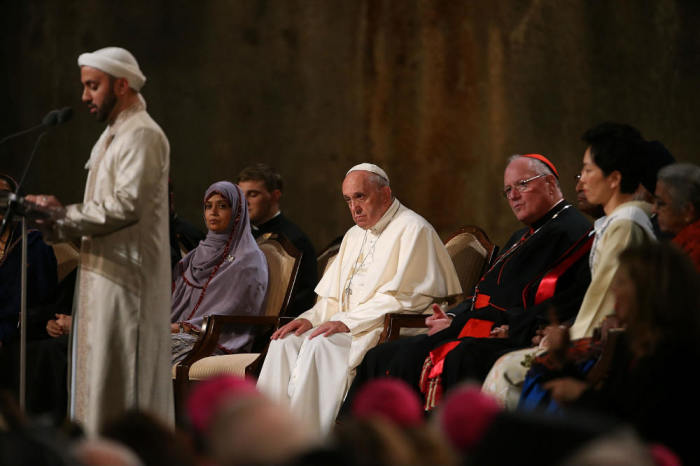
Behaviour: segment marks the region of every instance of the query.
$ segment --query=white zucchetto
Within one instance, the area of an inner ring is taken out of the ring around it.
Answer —
[[[384,179],[389,183],[389,178],[385,171],[377,165],[369,163],[362,163],[352,167],[346,174],[346,177],[350,173],[354,171],[367,171],[378,175]]]

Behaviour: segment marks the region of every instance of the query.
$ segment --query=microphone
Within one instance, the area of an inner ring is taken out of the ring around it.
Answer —
[[[71,107],[63,107],[65,108],[52,110],[46,114],[42,120],[42,123],[30,128],[7,136],[0,140],[0,145],[1,145],[10,140],[35,131],[49,128],[68,121],[72,118],[73,111]]]
[[[58,114],[58,124],[61,124],[67,122],[71,120],[73,115],[73,109],[68,106],[61,109]]]
[[[58,110],[51,110],[42,120],[42,124],[38,127],[51,127],[57,125],[60,111]]]

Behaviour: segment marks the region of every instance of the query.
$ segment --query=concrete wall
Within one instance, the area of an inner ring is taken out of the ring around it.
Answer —
[[[247,164],[262,160],[276,166],[286,179],[285,211],[305,229],[319,249],[352,224],[338,190],[345,171],[359,161],[372,161],[386,168],[398,198],[430,220],[443,237],[462,224],[478,224],[501,245],[518,225],[500,194],[505,158],[514,153],[540,152],[549,156],[560,168],[565,193],[573,199],[573,176],[579,168],[583,150],[580,134],[603,119],[635,124],[647,138],[662,140],[678,159],[700,163],[698,125],[700,62],[700,3],[680,0],[593,2],[566,0],[551,1],[305,0],[155,1],[92,2],[27,0],[6,5],[1,21],[0,55],[6,71],[0,74],[0,136],[36,124],[49,109],[69,105],[76,109],[74,120],[46,137],[29,177],[26,192],[54,192],[68,203],[81,200],[88,152],[102,129],[81,105],[77,54],[109,45],[123,45],[135,54],[149,80],[143,90],[151,113],[169,135],[172,151],[171,171],[178,210],[193,222],[200,221],[202,193],[212,181],[234,177]],[[31,148],[31,137],[0,148],[0,170],[18,175]]]

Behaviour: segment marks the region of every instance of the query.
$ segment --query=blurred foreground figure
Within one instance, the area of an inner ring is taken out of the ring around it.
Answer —
[[[232,376],[221,376],[204,382],[195,387],[188,401],[187,410],[195,436],[201,438],[204,449],[203,453],[211,458],[213,464],[224,466],[262,464],[281,464],[315,447],[319,442],[285,407],[272,402],[258,391],[252,381]]]
[[[597,411],[614,416],[633,425],[644,440],[661,443],[668,446],[681,457],[685,464],[698,464],[699,457],[695,432],[686,426],[700,415],[700,410],[694,400],[697,387],[687,378],[688,362],[700,358],[700,316],[696,311],[700,306],[700,277],[688,257],[672,245],[651,243],[634,246],[622,252],[619,257],[620,265],[614,279],[615,313],[621,325],[627,329],[616,348],[609,375],[600,386],[591,386],[579,377],[571,375],[546,382],[543,386],[558,403]]]
[[[143,463],[136,454],[127,447],[114,441],[95,438],[97,439],[86,440],[79,443],[73,449],[74,456],[79,460],[81,464],[93,466],[143,466]]]

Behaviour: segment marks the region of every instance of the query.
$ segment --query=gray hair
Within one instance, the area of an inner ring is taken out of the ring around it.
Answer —
[[[356,172],[362,172],[366,174],[368,180],[376,189],[380,189],[386,186],[391,186],[388,180],[380,175],[366,170],[353,170]],[[351,172],[346,173],[346,178]]]
[[[377,189],[379,189],[386,186],[389,186],[389,181],[383,177],[377,174],[371,172],[367,172],[369,175],[369,181],[376,186]]]
[[[663,181],[669,192],[671,199],[672,209],[677,212],[689,203],[694,207],[696,213],[700,214],[700,167],[696,165],[688,163],[675,163],[664,167],[658,172],[657,181]]]
[[[543,162],[534,158],[528,157],[524,157],[519,154],[514,154],[507,159],[507,165],[520,158],[525,158],[529,163],[532,170],[538,175],[550,175],[554,176],[555,182],[557,188],[561,189],[558,177],[554,174],[550,168]]]

